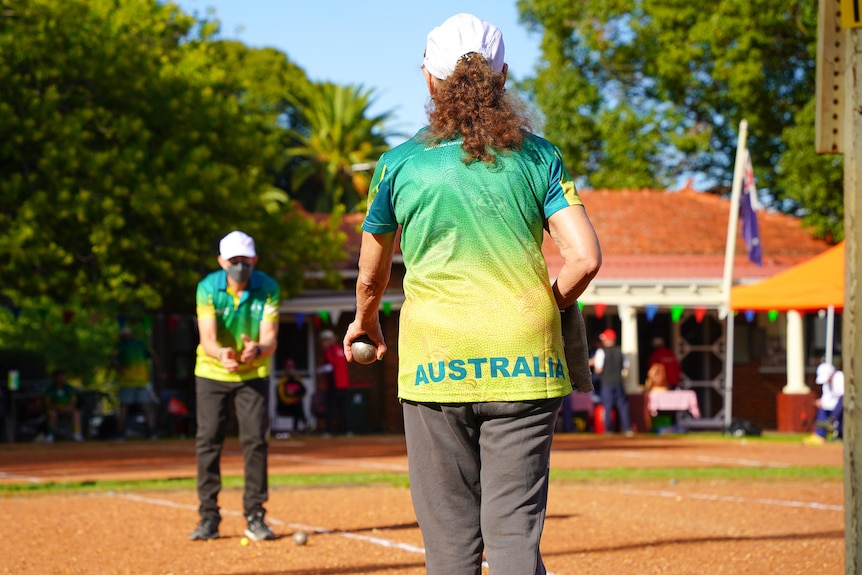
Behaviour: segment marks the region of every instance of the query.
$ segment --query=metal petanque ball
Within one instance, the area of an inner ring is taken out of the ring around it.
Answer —
[[[351,353],[352,351],[354,361],[361,364],[370,364],[376,361],[376,345],[368,338],[363,336],[356,339],[351,343]]]
[[[303,531],[297,531],[293,536],[294,543],[297,545],[305,545],[307,541],[307,534]]]

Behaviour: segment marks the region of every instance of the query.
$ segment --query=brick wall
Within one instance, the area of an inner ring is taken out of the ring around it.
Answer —
[[[738,364],[734,366],[733,397],[732,415],[734,419],[746,419],[758,425],[761,429],[774,431],[778,429],[778,396],[786,384],[787,378],[786,373],[760,373],[760,365],[758,359],[746,364]],[[805,427],[810,429],[809,422],[813,421],[815,411],[812,403],[803,417],[801,409],[799,415],[800,419],[808,418]],[[809,387],[815,388],[820,386],[812,386],[812,382],[807,381]],[[819,392],[818,388],[811,391]]]

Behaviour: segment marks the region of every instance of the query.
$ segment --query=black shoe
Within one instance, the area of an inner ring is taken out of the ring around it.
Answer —
[[[266,524],[264,521],[264,511],[257,511],[247,516],[248,527],[245,531],[245,536],[250,539],[255,541],[272,540],[276,538],[274,534]]]
[[[212,518],[203,518],[189,537],[190,540],[208,540],[220,538],[220,534],[218,530],[219,520]]]

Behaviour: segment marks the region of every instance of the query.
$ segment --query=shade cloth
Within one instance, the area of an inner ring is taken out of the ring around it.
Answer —
[[[844,297],[845,249],[843,241],[835,246],[815,257],[755,284],[735,286],[731,289],[730,306],[731,310],[776,311],[796,310],[801,312],[825,309],[831,306],[837,311],[843,309]]]

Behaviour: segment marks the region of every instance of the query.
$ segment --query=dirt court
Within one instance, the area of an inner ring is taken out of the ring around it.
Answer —
[[[193,489],[46,494],[0,495],[0,574],[106,574],[411,575],[424,573],[422,542],[407,489],[386,485],[271,487],[267,519],[280,539],[240,545],[244,523],[239,488],[222,492],[222,539],[206,542],[190,542],[187,538],[197,521],[197,500]],[[842,480],[693,480],[682,477],[668,480],[632,479],[605,482],[553,479],[541,552],[549,574],[784,574],[843,573],[844,563],[844,504]],[[754,439],[704,439],[694,435],[662,437],[642,435],[631,438],[562,433],[555,438],[551,469],[734,467],[842,466],[842,445],[815,446]],[[0,444],[0,483],[11,483],[195,477],[195,457],[192,439],[116,443]],[[357,472],[407,472],[404,439],[396,435],[338,438],[311,437],[271,441],[270,474],[311,474]],[[224,475],[241,475],[242,459],[237,440],[228,440],[223,459]],[[299,529],[312,533],[306,545],[297,547],[290,536]]]

